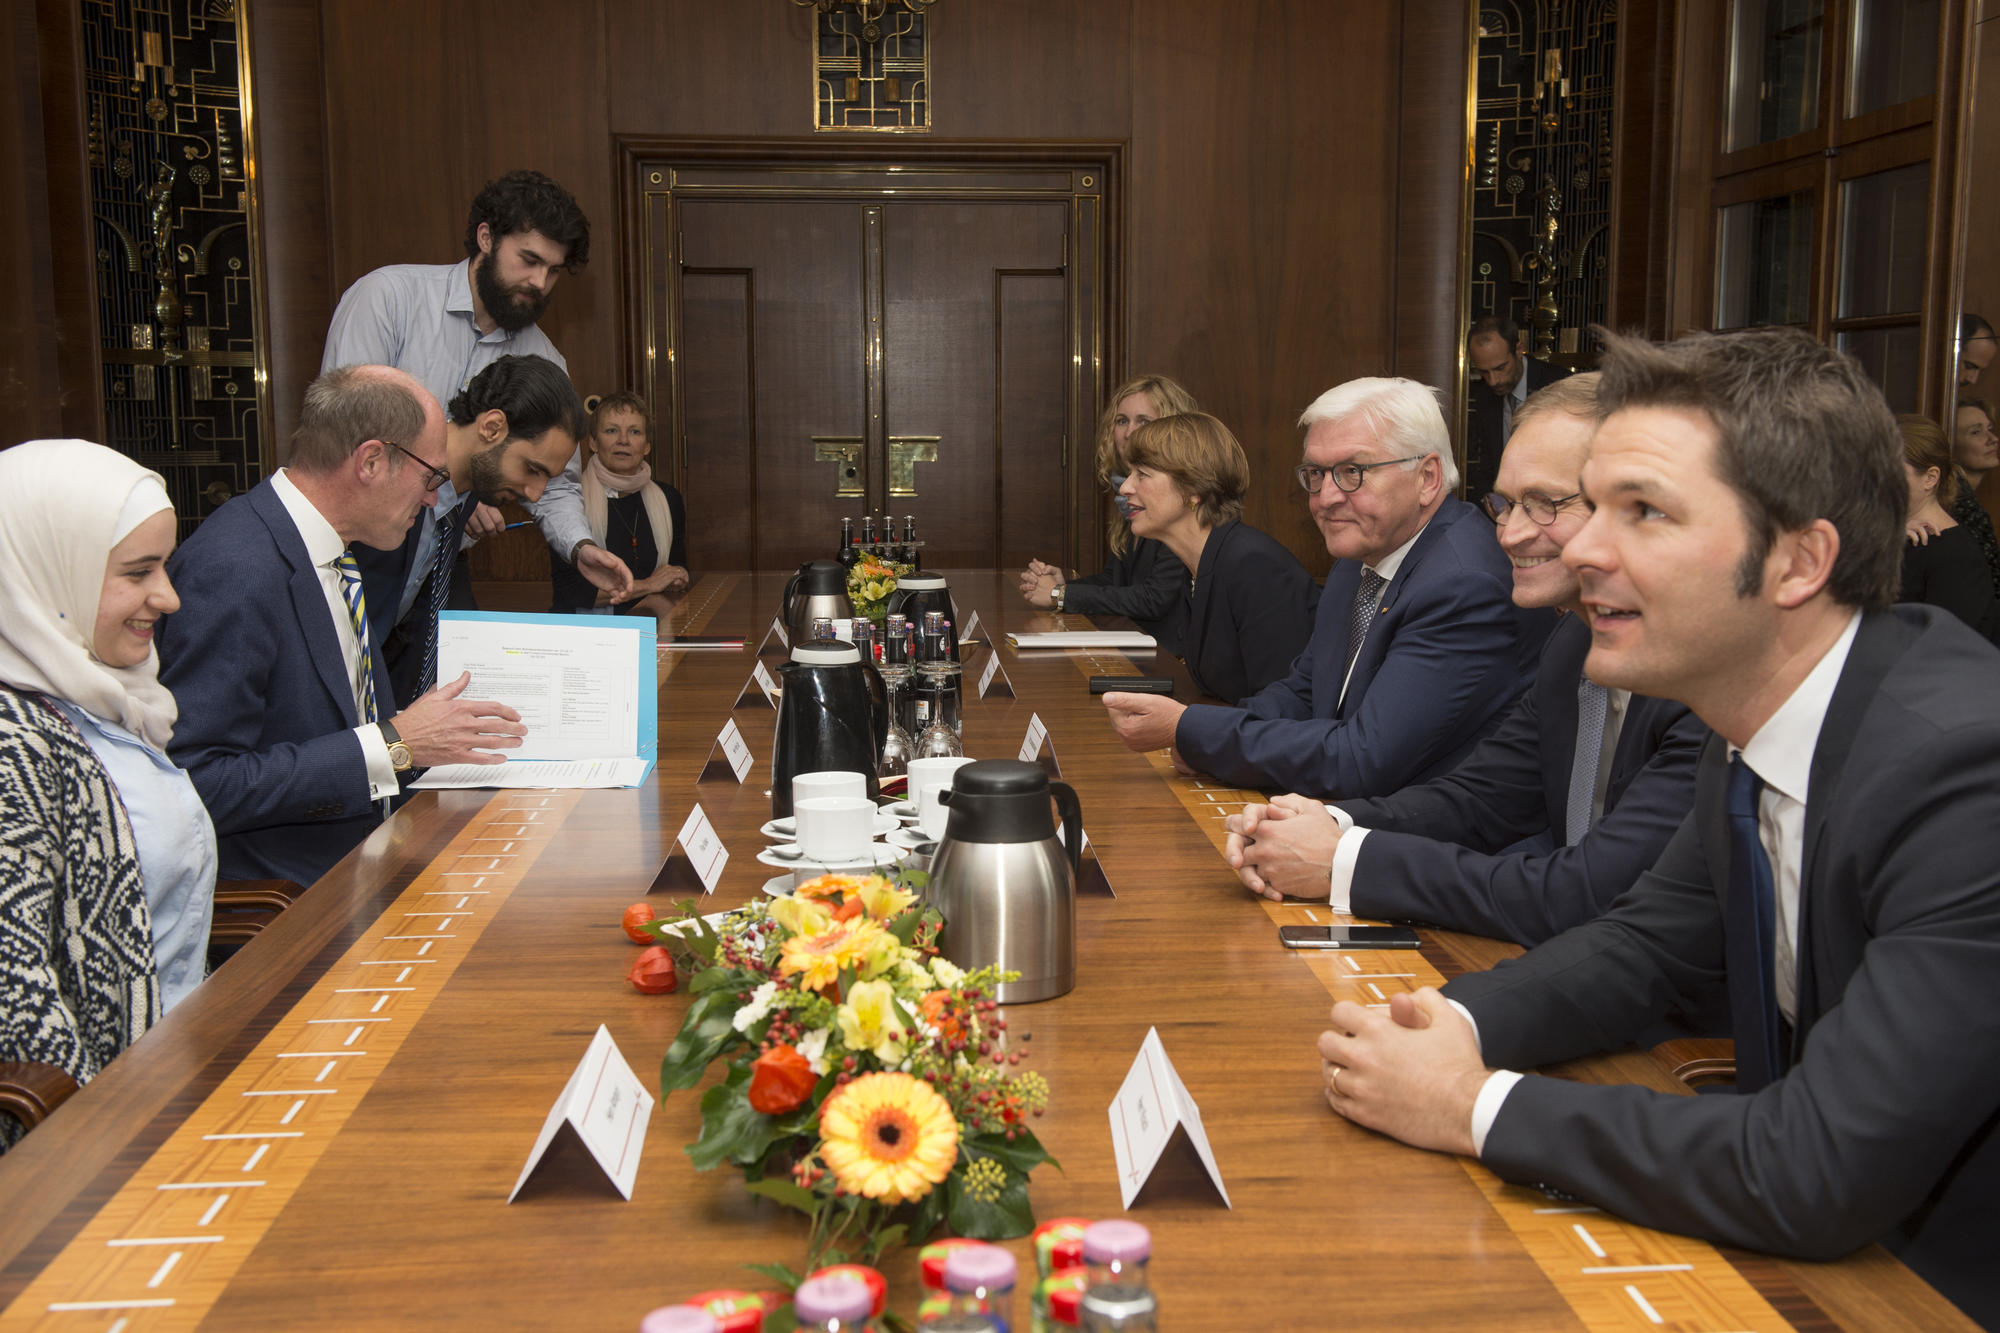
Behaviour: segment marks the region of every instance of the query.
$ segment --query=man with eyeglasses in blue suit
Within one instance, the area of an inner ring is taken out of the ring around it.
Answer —
[[[1493,728],[1531,681],[1555,614],[1513,605],[1511,568],[1483,515],[1451,494],[1460,481],[1435,391],[1407,379],[1365,378],[1331,388],[1304,412],[1304,458],[1295,473],[1335,563],[1321,598],[1312,637],[1287,676],[1235,707],[1185,706],[1167,697],[1116,692],[1103,696],[1113,726],[1128,748],[1144,751],[1171,745],[1178,765],[1243,786],[1273,788],[1330,800],[1380,796],[1449,771]]]

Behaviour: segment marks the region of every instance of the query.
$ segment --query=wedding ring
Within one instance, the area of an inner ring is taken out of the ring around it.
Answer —
[[[1341,1095],[1338,1085],[1338,1077],[1342,1070],[1340,1066],[1328,1064],[1327,1069],[1327,1081],[1329,1089],[1337,1096]]]

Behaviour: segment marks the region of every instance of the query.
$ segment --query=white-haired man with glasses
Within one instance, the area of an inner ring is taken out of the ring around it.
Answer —
[[[1381,796],[1449,771],[1493,728],[1530,682],[1554,613],[1514,606],[1510,566],[1480,514],[1452,494],[1459,480],[1435,391],[1407,379],[1368,378],[1345,383],[1320,396],[1300,418],[1307,431],[1297,481],[1308,493],[1310,511],[1336,561],[1321,598],[1313,634],[1288,676],[1232,708],[1182,705],[1164,696],[1111,693],[1103,696],[1115,730],[1130,748],[1143,751],[1171,745],[1181,766],[1243,785],[1273,787],[1331,800]]]
[[[1544,649],[1536,680],[1498,729],[1447,775],[1379,799],[1326,804],[1289,794],[1231,817],[1227,857],[1246,887],[1274,901],[1287,897],[1328,901],[1335,910],[1371,917],[1419,920],[1530,946],[1598,916],[1656,860],[1693,805],[1695,764],[1709,731],[1684,705],[1596,684],[1582,670],[1591,643],[1578,578],[1559,556],[1588,515],[1576,485],[1597,420],[1594,373],[1538,389],[1521,408],[1493,490],[1481,499],[1512,568],[1514,602],[1524,608],[1557,608],[1566,614]]]

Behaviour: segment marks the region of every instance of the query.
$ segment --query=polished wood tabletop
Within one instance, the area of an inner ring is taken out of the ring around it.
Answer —
[[[635,1329],[643,1312],[703,1289],[763,1285],[743,1264],[802,1259],[804,1219],[748,1194],[734,1171],[694,1172],[682,1150],[698,1133],[697,1092],[678,1093],[654,1112],[630,1203],[572,1158],[554,1160],[511,1205],[505,1201],[547,1113],[601,1022],[649,1088],[689,1001],[633,992],[620,912],[655,886],[680,823],[699,800],[731,854],[708,911],[750,900],[775,872],[760,864],[773,711],[735,705],[779,600],[782,575],[706,574],[674,616],[684,633],[744,633],[745,651],[662,654],[658,769],[641,790],[421,794],[0,1163],[0,1324],[67,1329]],[[1175,776],[1164,759],[1119,746],[1086,684],[1088,674],[1168,674],[1166,657],[1019,652],[989,643],[967,652],[966,752],[1010,758],[1039,714],[1115,895],[1079,899],[1076,990],[1007,1015],[1053,1098],[1038,1132],[1064,1168],[1039,1172],[1031,1190],[1040,1217],[1120,1213],[1107,1107],[1149,1028],[1156,1028],[1200,1111],[1234,1207],[1226,1207],[1185,1160],[1170,1162],[1132,1211],[1155,1232],[1153,1274],[1167,1328],[1615,1329],[1943,1329],[1973,1327],[1879,1247],[1830,1265],[1786,1262],[1645,1231],[1570,1202],[1503,1185],[1475,1163],[1407,1148],[1338,1119],[1322,1102],[1314,1043],[1334,994],[1370,1001],[1516,952],[1506,944],[1429,931],[1422,954],[1305,956],[1280,948],[1275,923],[1328,918],[1324,908],[1269,906],[1241,891],[1217,853],[1221,817],[1243,794]],[[1006,574],[951,573],[959,608],[996,631],[1057,625],[1021,603]],[[1556,1072],[1684,1092],[1653,1055],[1635,1050]],[[720,728],[733,717],[758,760],[747,781],[696,781]],[[997,650],[1015,697],[974,700],[972,685]],[[906,1251],[888,1264],[897,1309],[915,1310],[914,1258]]]

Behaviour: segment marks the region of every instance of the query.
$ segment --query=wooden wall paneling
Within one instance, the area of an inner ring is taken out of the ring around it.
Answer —
[[[1243,441],[1253,472],[1244,518],[1288,545],[1316,573],[1331,563],[1288,471],[1298,457],[1297,416],[1321,391],[1354,376],[1386,373],[1393,365],[1396,159],[1399,24],[1394,7],[1258,0],[1221,10],[1200,0],[1147,0],[1132,10],[1132,129],[1128,237],[1130,351],[1125,373],[1163,372],[1177,377]]]
[[[326,150],[327,108],[323,83],[319,0],[260,0],[246,9],[253,104],[250,130],[256,171],[265,303],[258,315],[267,335],[271,417],[262,424],[266,462],[281,462],[287,453],[304,390],[318,372],[334,297],[330,268]]]
[[[1067,306],[1065,273],[1059,268],[1036,270],[1001,270],[994,273],[995,335],[996,542],[991,562],[1002,568],[1023,568],[1029,559],[1062,551],[1066,533],[1062,457],[1065,422],[1064,402],[1069,358],[1065,355]]]
[[[1976,105],[1970,97],[1978,73],[1977,0],[1946,0],[1940,7],[1939,59],[1930,152],[1932,166],[1921,343],[1919,412],[1940,421],[1956,396],[1956,324],[1964,273],[1960,222],[1967,187],[1965,148],[1974,132],[1973,116]]]
[[[48,254],[53,300],[57,374],[54,391],[63,435],[99,441],[106,437],[102,404],[103,379],[99,349],[93,235],[86,170],[80,16],[73,5],[60,0],[37,0],[36,9],[50,245]]]
[[[1711,163],[1722,133],[1720,114],[1726,50],[1727,0],[1678,0],[1676,17],[1673,66],[1679,72],[1675,110],[1671,223],[1668,232],[1670,251],[1668,282],[1667,335],[1674,337],[1711,327],[1714,308],[1716,252]]]
[[[786,3],[714,3],[710,0],[601,0],[606,59],[605,87],[607,127],[614,133],[749,136],[799,135],[811,132],[812,13]]]
[[[1613,206],[1606,324],[1612,329],[1659,339],[1669,336],[1670,219],[1674,172],[1674,98],[1679,68],[1675,63],[1674,0],[1628,0],[1619,10],[1613,162]]]
[[[689,269],[682,276],[686,323],[701,335],[688,344],[681,366],[685,387],[683,406],[687,432],[701,442],[689,448],[684,494],[699,497],[699,506],[690,506],[689,559],[694,570],[753,567],[761,525],[755,503],[758,441],[754,358],[756,289],[753,271],[741,269]],[[657,455],[665,440],[655,443]]]
[[[60,378],[54,338],[55,303],[48,215],[48,181],[41,102],[42,90],[35,9],[15,4],[0,15],[0,77],[5,77],[4,114],[0,114],[0,178],[12,186],[0,195],[0,283],[15,296],[9,304],[10,317],[0,321],[0,429],[0,447],[61,434],[61,417],[54,389]]]
[[[1465,0],[1412,0],[1401,7],[1397,113],[1393,127],[1397,152],[1392,369],[1396,374],[1437,387],[1443,396],[1446,420],[1457,428],[1465,419],[1467,376],[1463,338],[1469,323],[1467,310],[1472,113],[1469,97],[1475,36],[1473,6]],[[1456,441],[1462,459],[1464,441]]]
[[[1958,191],[1961,199],[1959,252],[1961,269],[1946,307],[1954,316],[1965,311],[2000,321],[2000,15],[1980,20],[1970,43],[1976,62],[1970,81],[1970,100],[1974,118],[1962,131]],[[2000,471],[1992,479],[2000,483]]]
[[[1133,97],[1140,81],[1155,77],[1132,44],[1139,13],[1161,6],[1163,0],[1007,0],[1005,4],[942,4],[932,13],[933,134],[950,137],[1028,140],[1125,139],[1141,131]],[[1188,38],[1218,44],[1242,42],[1235,16],[1257,6],[1231,6],[1226,17],[1214,5],[1203,5]]]

